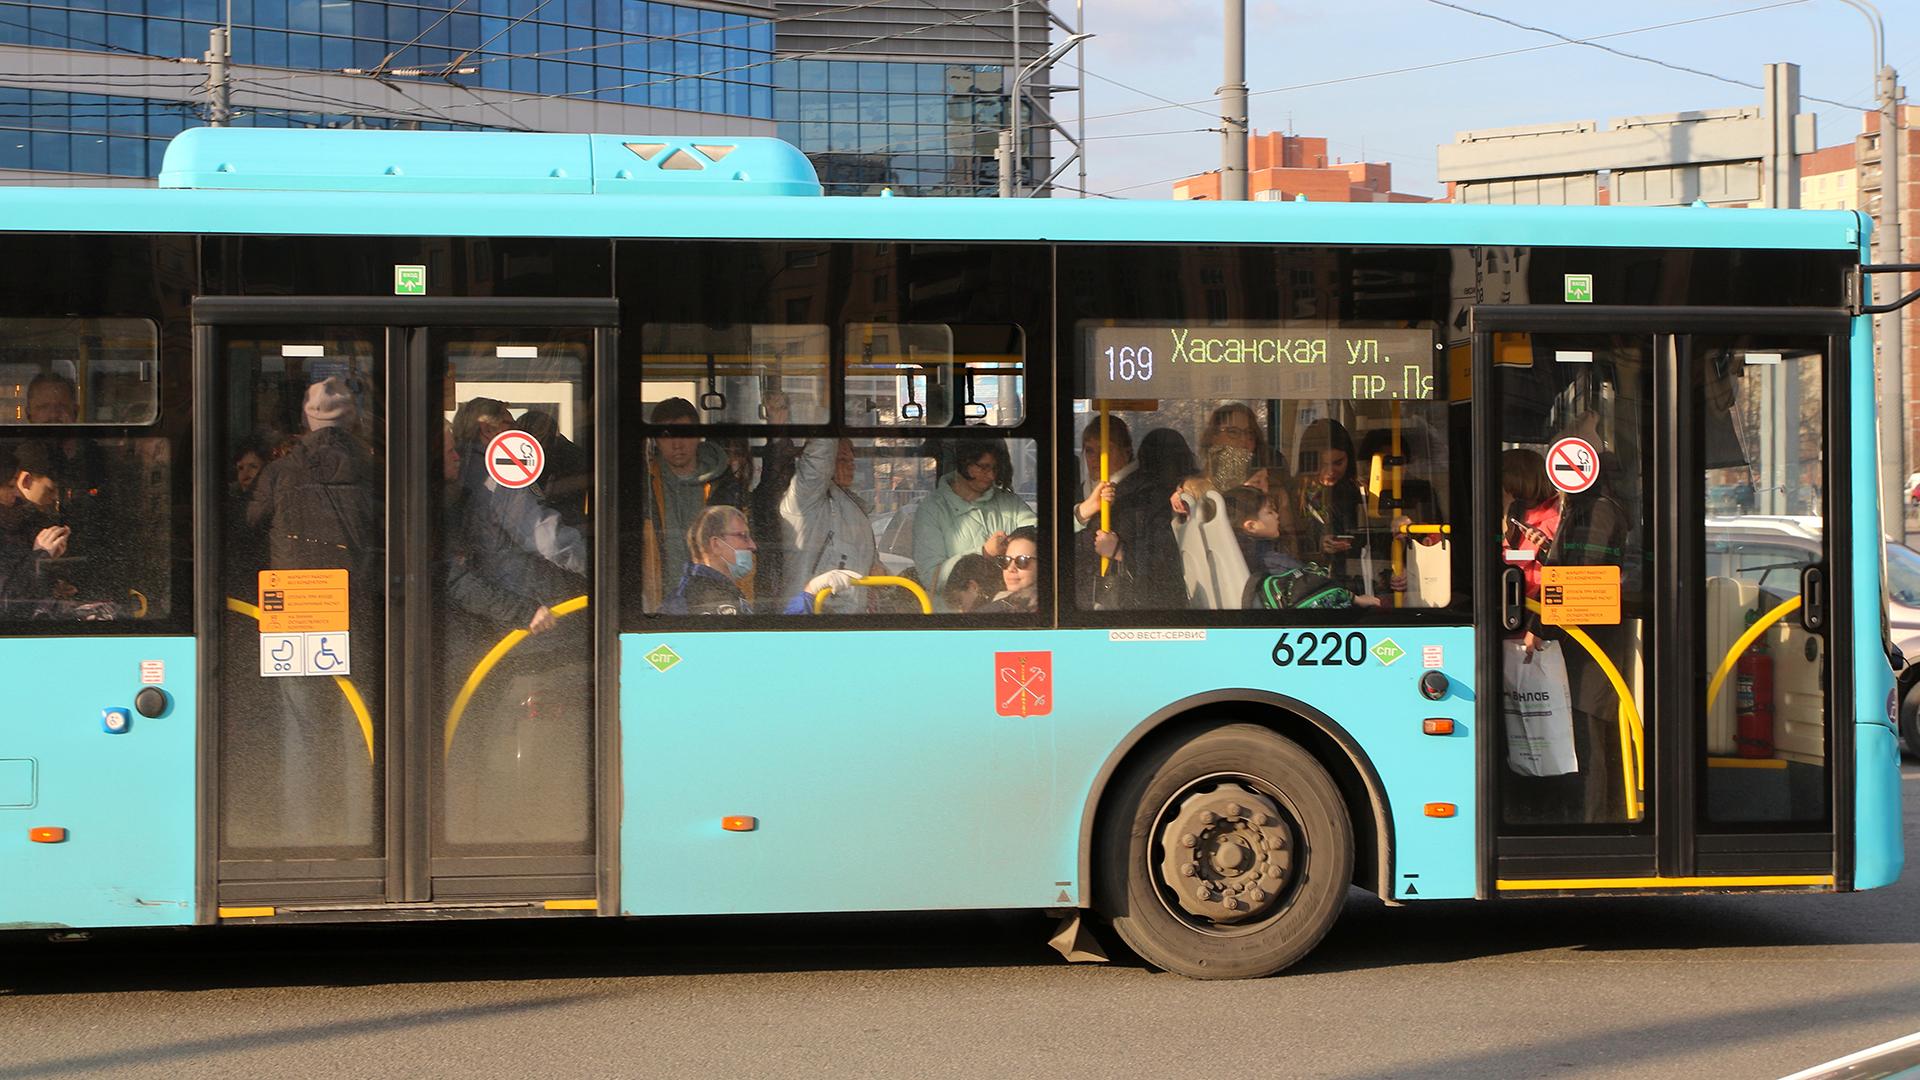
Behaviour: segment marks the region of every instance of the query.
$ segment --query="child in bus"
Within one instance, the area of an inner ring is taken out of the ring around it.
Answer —
[[[1004,576],[994,558],[978,553],[972,553],[962,557],[955,563],[941,592],[942,599],[946,608],[954,612],[967,613],[980,609],[1004,588]]]
[[[1315,609],[1362,607],[1380,607],[1384,603],[1378,596],[1358,595],[1334,578],[1326,567],[1304,561],[1299,550],[1300,535],[1285,486],[1278,492],[1243,486],[1228,491],[1224,497],[1229,520],[1233,522],[1249,572],[1248,587],[1241,607]],[[1396,591],[1405,588],[1404,575],[1389,577],[1388,587]]]

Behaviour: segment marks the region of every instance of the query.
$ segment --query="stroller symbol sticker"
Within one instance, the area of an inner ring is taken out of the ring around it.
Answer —
[[[1031,717],[1049,715],[1052,708],[1051,652],[1047,651],[1029,652],[995,652],[995,710],[999,716]]]

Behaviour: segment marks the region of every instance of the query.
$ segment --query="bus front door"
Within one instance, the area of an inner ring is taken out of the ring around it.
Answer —
[[[1767,320],[1600,310],[1481,308],[1475,310],[1478,521],[1490,544],[1479,575],[1480,683],[1497,691],[1481,695],[1482,849],[1489,853],[1486,893],[1633,891],[1651,888],[1829,886],[1845,871],[1834,819],[1845,812],[1835,769],[1846,735],[1836,691],[1833,551],[1845,550],[1843,527],[1827,514],[1826,491],[1844,489],[1846,455],[1830,446],[1845,397],[1827,390],[1845,318],[1807,317],[1766,332]]]
[[[224,918],[385,909],[399,904],[573,910],[596,908],[596,737],[593,522],[595,357],[607,333],[588,326],[500,325],[500,311],[462,326],[457,310],[439,325],[411,325],[420,309],[359,303],[355,321],[313,322],[298,302],[201,301],[201,415],[219,418],[200,438],[202,625],[219,627],[205,680],[215,719],[203,739],[206,910]]]

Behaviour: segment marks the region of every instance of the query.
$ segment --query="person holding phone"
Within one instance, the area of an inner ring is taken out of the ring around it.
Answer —
[[[53,564],[68,555],[71,529],[56,518],[62,456],[40,442],[16,444],[5,456],[6,485],[0,488],[0,600],[9,616],[27,617],[45,601],[72,597],[75,588],[57,576]]]

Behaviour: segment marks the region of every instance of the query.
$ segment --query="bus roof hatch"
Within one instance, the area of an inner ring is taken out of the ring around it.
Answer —
[[[534,133],[196,128],[176,136],[166,149],[159,187],[228,190],[352,191],[437,194],[750,195],[818,196],[823,192],[811,162],[795,147],[771,137],[632,136]]]

